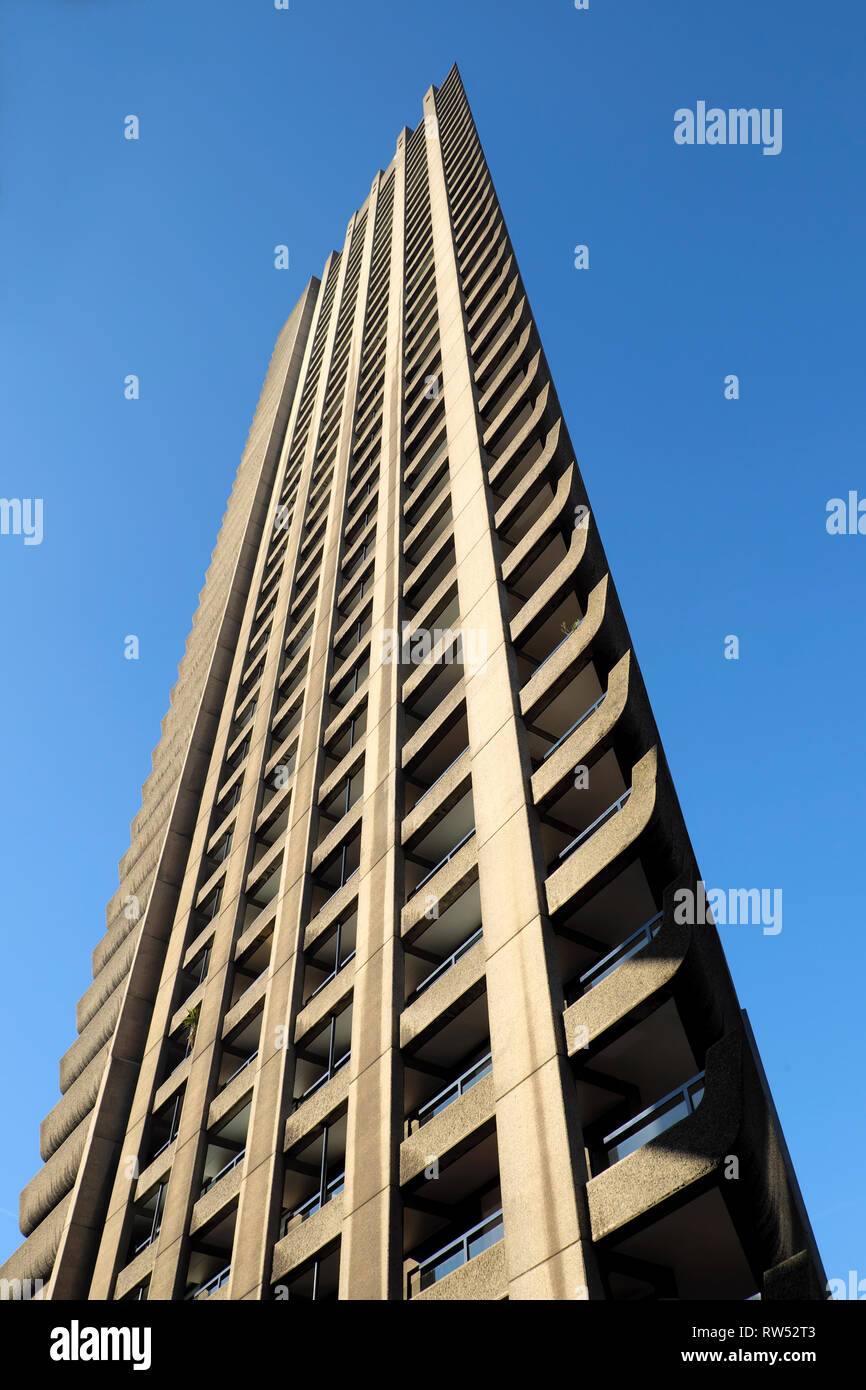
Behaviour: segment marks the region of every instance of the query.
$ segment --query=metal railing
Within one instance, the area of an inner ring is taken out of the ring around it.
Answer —
[[[602,1145],[610,1164],[617,1162],[696,1110],[704,1094],[706,1073],[703,1071],[604,1137]]]
[[[204,1284],[186,1296],[188,1300],[202,1297],[216,1291],[226,1283],[230,1275],[231,1269],[231,1263]]]
[[[482,927],[478,927],[476,931],[468,938],[448,957],[439,964],[409,995],[409,1000],[414,1000],[429,987],[442,975],[447,971],[482,938]]]
[[[409,1295],[412,1296],[414,1283],[419,1292],[431,1286],[503,1238],[503,1210],[498,1209],[420,1264],[409,1276]]]
[[[303,1222],[318,1211],[344,1188],[345,1180],[345,1173],[343,1172],[330,1181],[326,1187],[323,1195],[319,1190],[310,1198],[295,1209],[283,1213],[280,1226],[280,1239],[285,1235],[291,1223],[299,1219]]]
[[[159,1226],[157,1229],[150,1232],[146,1238],[134,1247],[133,1258],[137,1256],[157,1239],[159,1234]]]
[[[422,878],[416,886],[413,892],[417,892],[470,840],[475,833],[474,825],[471,830]]]
[[[544,660],[536,667],[532,674],[532,678],[549,662],[556,653],[569,639],[582,623],[584,619],[582,617],[557,644]]]
[[[582,996],[655,937],[662,926],[663,910],[659,912],[635,932],[616,946],[580,976],[574,998]]]
[[[316,916],[318,916],[337,893],[359,873],[360,867],[359,866],[343,879],[341,883],[337,885],[317,910]]]
[[[562,860],[572,853],[575,848],[603,824],[617,813],[625,804],[631,793],[630,787],[621,796],[587,827],[576,836],[563,850],[558,852],[557,859]]]
[[[414,804],[413,810],[417,807],[424,798],[432,791],[451,769],[470,748],[467,744],[445,769],[421,795]]]
[[[206,1180],[201,1189],[201,1195],[203,1195],[213,1187],[222,1177],[226,1175],[232,1170],[242,1161],[245,1156],[245,1148],[240,1151],[214,1175],[210,1178]]]
[[[224,1089],[254,1061],[259,1054],[258,1047],[250,1056],[245,1059],[225,1081],[220,1089]]]
[[[343,1056],[334,1062],[332,1066],[326,1069],[323,1075],[314,1082],[300,1096],[295,1098],[294,1103],[296,1108],[337,1074],[348,1061],[350,1056],[349,1050]]]
[[[153,1153],[148,1163],[153,1163],[177,1138],[178,1131],[176,1128],[168,1139]]]
[[[542,761],[544,761],[552,755],[578,727],[597,710],[606,697],[607,692],[604,692],[575,722],[547,751],[544,755]]]
[[[260,981],[268,972],[269,966],[267,964],[251,982],[246,985],[230,1005],[230,1009],[234,1009],[244,998]]]
[[[304,1002],[303,1008],[313,999],[330,983],[337,977],[337,975],[355,958],[356,952],[354,948],[347,956],[339,961],[330,973],[313,991]]]
[[[430,1100],[410,1114],[409,1119],[410,1130],[413,1125],[420,1127],[449,1106],[492,1070],[492,1054],[488,1053],[478,1060],[455,1080]]]

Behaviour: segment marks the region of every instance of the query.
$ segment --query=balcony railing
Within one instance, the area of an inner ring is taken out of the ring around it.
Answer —
[[[705,1087],[705,1072],[701,1071],[689,1081],[643,1111],[604,1137],[602,1142],[609,1164],[613,1164],[644,1145],[696,1110],[703,1096]]]
[[[242,1149],[212,1177],[206,1180],[201,1189],[201,1195],[203,1195],[213,1187],[214,1187],[219,1180],[235,1168],[245,1158],[245,1148]]]
[[[557,859],[562,860],[569,856],[577,847],[581,843],[615,815],[623,807],[631,793],[630,787],[610,806],[586,828],[582,831],[562,850],[558,854]]]
[[[556,653],[569,639],[582,623],[583,619],[579,619],[576,623],[557,644],[543,661],[541,661],[532,674],[533,678],[552,658]]]
[[[459,1077],[441,1092],[410,1115],[410,1130],[414,1126],[420,1127],[449,1106],[492,1070],[492,1055],[488,1052],[484,1057],[478,1060]]]
[[[580,976],[569,1002],[572,1003],[598,984],[657,935],[662,925],[663,911],[659,911],[655,916],[622,942],[616,946]]]
[[[184,1063],[192,1053],[193,1049],[193,1044],[190,1036],[187,1040],[183,1054],[179,1059],[166,1074],[166,1079],[175,1073]]]
[[[470,748],[467,744],[449,764],[442,773],[440,773],[434,781],[418,798],[413,809],[432,791],[464,754]]]
[[[167,1138],[152,1155],[148,1163],[154,1163],[158,1157],[173,1144],[179,1131],[175,1129],[168,1139]]]
[[[297,1220],[304,1221],[317,1212],[343,1189],[346,1180],[344,1171],[329,1182],[325,1189],[324,1195],[318,1191],[304,1203],[295,1209],[283,1213],[280,1226],[280,1238],[284,1237],[290,1225]]]
[[[336,885],[317,911],[317,915],[322,912],[327,905],[338,892],[359,873],[360,866],[358,866],[337,885]]]
[[[503,1214],[500,1208],[423,1262],[410,1274],[409,1295],[425,1290],[503,1238]]]
[[[575,722],[547,751],[544,755],[543,761],[550,757],[565,741],[584,722],[598,709],[606,697],[605,691]]]
[[[251,980],[231,1003],[230,1009],[235,1009],[238,1004],[244,999],[246,995],[258,985],[260,981],[268,972],[269,965],[265,965],[256,977]]]
[[[225,1081],[220,1089],[224,1089],[239,1075],[248,1067],[253,1063],[259,1054],[258,1047],[252,1054],[245,1059]]]
[[[468,938],[448,957],[439,964],[412,992],[409,997],[410,1001],[416,998],[427,989],[441,976],[446,972],[481,939],[483,932],[481,926]]]
[[[353,950],[343,958],[339,960],[328,976],[322,981],[304,1001],[303,1008],[310,1002],[329,984],[334,980],[337,976],[355,957],[357,951]]]
[[[229,1264],[222,1270],[208,1281],[197,1289],[186,1295],[186,1299],[190,1300],[208,1296],[224,1285],[228,1280],[231,1270],[231,1265]]]
[[[470,840],[475,833],[474,825],[470,831],[420,880],[413,892],[417,892]]]
[[[133,1258],[137,1256],[154,1242],[157,1238],[159,1234],[159,1227],[149,1233],[145,1239],[140,1242],[134,1247]]]
[[[348,1061],[350,1056],[350,1051],[348,1051],[336,1061],[313,1083],[298,1097],[294,1101],[295,1109],[337,1074]]]

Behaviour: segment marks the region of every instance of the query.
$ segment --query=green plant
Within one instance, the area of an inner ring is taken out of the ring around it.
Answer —
[[[182,1021],[181,1026],[186,1030],[189,1044],[193,1045],[200,1016],[201,1006],[200,1002],[188,1010]]]

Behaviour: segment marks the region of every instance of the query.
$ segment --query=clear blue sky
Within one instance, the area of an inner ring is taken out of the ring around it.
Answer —
[[[43,544],[0,536],[4,642],[1,862],[4,941],[0,1255],[17,1244],[17,1194],[38,1168],[38,1123],[58,1099],[57,1060],[75,1038],[74,1016],[116,873],[275,337],[311,273],[318,274],[405,125],[418,123],[423,93],[459,62],[636,647],[704,877],[709,885],[783,888],[783,932],[733,926],[722,933],[740,999],[749,1011],[830,1278],[866,1273],[863,1174],[863,857],[865,536],[828,536],[826,501],[866,487],[864,460],[864,8],[845,0],[733,0],[712,7],[689,0],[595,0],[581,13],[570,2],[293,0],[287,13],[266,0],[4,1],[2,20],[0,154],[4,496],[44,498]],[[783,149],[677,147],[672,113],[701,99],[718,106],[783,108]],[[141,376],[141,400],[123,400],[126,374]],[[140,142],[122,139],[123,118],[140,116]],[[291,270],[273,269],[275,244],[289,244]],[[141,660],[124,661],[123,638],[139,635]],[[590,270],[573,269],[575,244],[590,246]],[[725,635],[740,636],[740,661],[723,659]],[[723,399],[726,374],[740,376],[740,400]]]

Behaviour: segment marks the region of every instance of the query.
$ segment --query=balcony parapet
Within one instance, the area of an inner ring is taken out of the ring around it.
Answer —
[[[593,1241],[599,1241],[655,1207],[683,1193],[685,1189],[722,1173],[727,1156],[733,1153],[742,1118],[742,1033],[732,1031],[707,1050],[703,1097],[692,1113],[591,1179],[586,1186]]]
[[[292,1226],[274,1247],[271,1282],[281,1279],[317,1254],[339,1236],[343,1220],[344,1196],[342,1192],[337,1194],[307,1220]]]
[[[417,1178],[435,1161],[440,1164],[440,1169],[455,1161],[494,1130],[495,1096],[494,1079],[491,1071],[425,1124],[403,1139],[400,1148],[400,1185],[404,1185]]]
[[[598,755],[604,750],[633,698],[631,653],[627,652],[610,672],[607,689],[595,708],[550,754],[532,776],[532,791],[535,804],[539,806],[549,799],[566,779],[571,777],[577,764],[587,764],[591,753]]]
[[[483,938],[405,1009],[400,1017],[400,1047],[421,1046],[426,1035],[432,1031],[445,1012],[450,1016],[459,1012],[484,992],[486,955]]]

